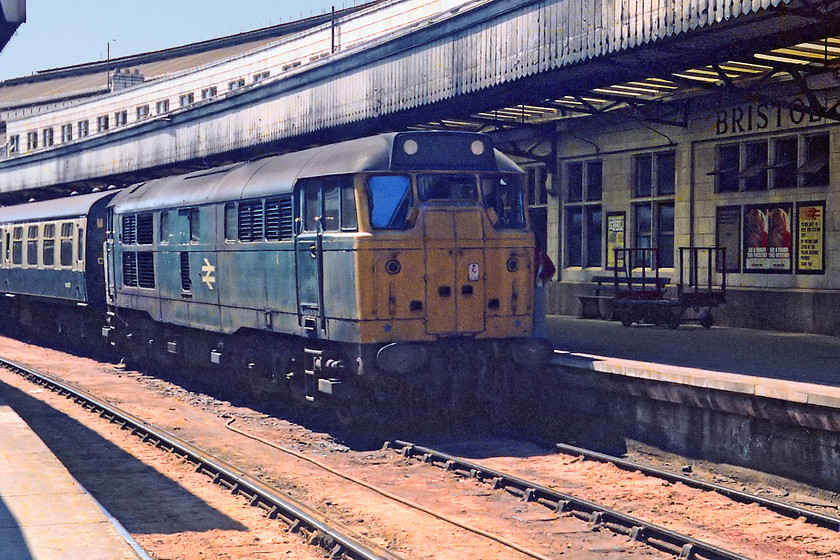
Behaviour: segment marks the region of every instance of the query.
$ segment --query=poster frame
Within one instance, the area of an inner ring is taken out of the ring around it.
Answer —
[[[797,202],[795,212],[795,228],[796,238],[795,247],[796,263],[796,274],[810,275],[814,274],[818,275],[825,274],[826,268],[826,264],[825,260],[826,256],[825,246],[826,234],[826,200],[816,200],[814,201]],[[804,269],[800,268],[799,256],[801,239],[799,228],[800,215],[799,210],[802,207],[808,207],[815,206],[822,208],[822,227],[820,244],[822,268],[818,269]]]
[[[742,210],[741,225],[741,238],[742,253],[741,257],[742,267],[742,273],[747,274],[783,274],[788,275],[794,273],[794,253],[796,248],[796,244],[793,238],[796,227],[791,217],[794,211],[794,205],[791,201],[784,203],[768,203],[744,205]],[[788,215],[788,228],[794,231],[788,231],[791,239],[786,269],[760,268],[750,268],[747,263],[749,258],[748,253],[748,237],[747,232],[748,216],[749,212],[756,209],[767,211],[777,209],[782,209],[786,211]]]

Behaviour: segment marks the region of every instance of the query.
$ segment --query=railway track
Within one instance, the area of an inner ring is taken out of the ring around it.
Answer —
[[[288,529],[302,535],[306,541],[321,547],[325,555],[334,558],[400,558],[389,551],[364,544],[331,525],[324,516],[223,461],[214,460],[201,450],[98,398],[52,376],[1,360],[0,365],[4,365],[27,379],[74,401],[90,411],[140,437],[143,441],[174,454],[193,465],[196,471],[208,476],[214,483],[246,499],[269,516],[281,520]],[[721,559],[744,559],[749,557],[704,542],[589,501],[579,499],[484,466],[407,442],[397,441],[389,445],[390,449],[399,450],[404,457],[423,461],[477,481],[475,488],[488,484],[524,500],[552,510],[552,518],[566,519],[571,529],[553,529],[553,534],[560,535],[562,531],[610,535],[623,535],[635,542],[634,547],[649,547],[676,558]],[[780,510],[785,504],[743,492],[732,494],[712,488],[694,485],[704,490],[713,489],[729,499],[760,504],[773,511],[794,518],[806,518],[810,522],[837,532],[840,520],[792,506],[786,512]],[[553,553],[540,554],[486,531],[475,531],[464,523],[453,522],[431,510],[408,503],[414,508],[528,556],[543,560],[558,557]],[[560,451],[597,460],[609,460],[624,469],[643,472],[649,476],[658,476],[658,472],[639,465],[567,445]],[[230,420],[227,429],[287,452],[277,445],[232,427]],[[668,482],[684,482],[677,473],[666,473]],[[586,522],[585,530],[574,529],[577,519]],[[362,483],[365,487],[390,498],[387,494]],[[519,541],[531,545],[530,535]],[[406,465],[411,463],[398,458],[397,464]],[[391,453],[381,450],[379,457],[386,457]],[[499,558],[520,557],[507,553]],[[740,549],[755,558],[762,556]],[[536,547],[546,550],[544,542]],[[688,476],[689,482],[700,482]],[[267,432],[268,439],[275,438]]]
[[[336,524],[312,509],[242,471],[169,433],[152,425],[133,415],[84,391],[43,372],[39,372],[10,361],[0,358],[0,366],[21,375],[31,382],[72,400],[89,411],[131,432],[143,441],[172,454],[193,465],[196,471],[209,477],[213,483],[247,499],[250,505],[265,511],[268,518],[278,520],[285,524],[288,531],[300,534],[308,544],[318,546],[332,559],[361,560],[400,560],[402,558],[383,549],[365,544],[347,535]]]
[[[655,477],[673,483],[681,483],[689,487],[717,493],[738,502],[757,504],[774,512],[793,519],[804,519],[808,522],[840,533],[840,518],[823,514],[815,511],[778,500],[734,489],[723,485],[701,480],[678,473],[653,467],[606,454],[566,444],[556,444],[557,450],[562,453],[611,464],[628,471],[637,471],[648,476]]]
[[[544,486],[452,455],[404,441],[396,441],[385,444],[409,458],[414,458],[458,475],[471,478],[490,485],[495,489],[508,492],[526,501],[538,503],[557,513],[565,513],[586,522],[593,529],[603,528],[671,554],[681,559],[748,560],[748,557],[699,540],[646,521],[571,495],[553,490]]]

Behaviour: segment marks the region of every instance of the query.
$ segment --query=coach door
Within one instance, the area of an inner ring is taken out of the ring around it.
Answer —
[[[320,186],[319,181],[306,181],[298,184],[296,196],[297,204],[297,216],[295,234],[296,285],[299,325],[308,334],[316,336],[326,328],[323,304],[323,235]]]
[[[483,221],[481,213],[473,209],[460,209],[427,207],[422,218],[426,253],[426,298],[427,304],[426,329],[429,334],[470,334],[482,332],[485,328],[484,311],[485,287],[483,239]]]

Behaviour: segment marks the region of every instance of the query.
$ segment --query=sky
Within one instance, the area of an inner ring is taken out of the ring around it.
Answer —
[[[337,9],[363,3],[360,0],[92,0],[26,0],[27,18],[0,54],[0,80],[28,75],[36,71],[106,59],[108,49],[112,58],[146,52],[224,36],[287,22],[329,11],[334,4]]]

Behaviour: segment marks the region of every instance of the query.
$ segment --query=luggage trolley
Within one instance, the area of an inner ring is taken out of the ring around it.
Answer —
[[[726,249],[722,247],[679,247],[680,277],[677,287],[677,296],[682,309],[681,315],[688,309],[692,309],[695,314],[695,320],[705,328],[710,328],[714,321],[711,310],[725,302],[726,280]],[[720,278],[720,283],[715,282],[718,274]]]
[[[665,297],[666,286],[671,279],[660,276],[659,257],[659,248],[615,248],[614,295],[612,309],[612,317],[627,326],[637,323],[664,325],[674,328],[678,326],[682,313],[679,309],[680,303],[678,299]]]
[[[680,274],[676,297],[666,297],[666,287],[670,279],[660,275],[658,248],[615,248],[614,293],[612,316],[627,327],[635,323],[661,325],[676,328],[683,322],[686,311],[690,309],[696,314],[693,318],[705,328],[710,328],[713,323],[712,309],[725,302],[726,275],[725,247],[679,247]],[[715,282],[719,273],[720,283]]]

